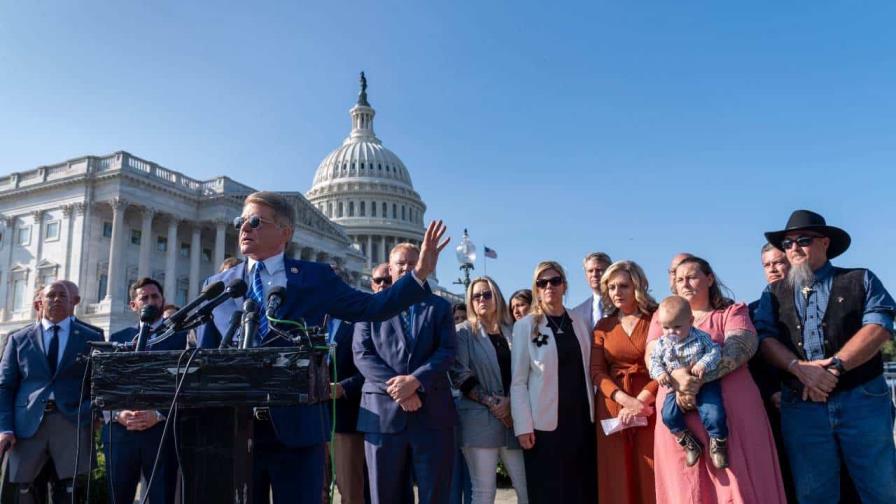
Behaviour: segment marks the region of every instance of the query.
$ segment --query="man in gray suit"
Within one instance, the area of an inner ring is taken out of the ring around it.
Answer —
[[[605,252],[592,252],[585,257],[583,261],[583,266],[586,278],[593,294],[572,310],[582,319],[588,323],[589,328],[593,330],[597,323],[604,315],[604,308],[600,291],[600,281],[603,274],[612,263],[610,257]]]
[[[53,490],[53,502],[69,502],[72,498],[76,444],[80,441],[77,475],[87,473],[90,464],[89,401],[82,385],[87,363],[77,361],[77,356],[87,352],[89,341],[102,341],[102,335],[71,318],[73,300],[65,283],[57,281],[45,287],[35,302],[35,309],[39,314],[39,321],[9,335],[0,367],[0,455],[8,450],[10,481],[18,486],[19,503],[35,502],[31,486],[42,467],[52,459],[59,479]]]

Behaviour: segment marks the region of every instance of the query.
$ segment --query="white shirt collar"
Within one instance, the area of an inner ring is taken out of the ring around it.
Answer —
[[[259,262],[263,262],[265,266],[265,270],[272,275],[280,271],[284,270],[285,266],[284,261],[284,255],[282,254],[277,254]],[[247,273],[254,274],[255,265],[258,261],[248,258],[248,269]]]
[[[46,331],[50,330],[52,326],[57,325],[60,327],[60,331],[67,332],[69,331],[71,322],[71,317],[67,317],[61,321],[57,324],[55,324],[43,317],[41,321],[42,330]]]

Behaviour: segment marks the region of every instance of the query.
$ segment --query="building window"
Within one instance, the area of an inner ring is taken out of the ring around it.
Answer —
[[[349,202],[348,211],[348,215],[349,217],[353,217],[354,215],[354,202]]]
[[[142,236],[142,230],[132,229],[131,232],[130,242],[134,245],[139,245],[141,244]]]
[[[384,202],[382,204],[382,211],[381,213],[383,218],[387,218],[388,217],[387,204],[388,203]]]
[[[382,164],[378,164],[378,170],[381,171],[382,171],[383,167],[382,169]]]
[[[327,217],[333,217],[333,213],[332,202],[328,202],[327,205],[327,209],[326,213]]]
[[[101,274],[99,278],[98,287],[97,302],[101,301],[105,298],[107,290],[108,282],[108,274]]]
[[[157,250],[157,251],[162,252],[166,252],[168,248],[167,238],[163,236],[159,236],[158,235],[156,244]]]
[[[51,221],[47,222],[45,227],[44,234],[44,241],[54,241],[59,240],[60,236],[60,221]]]
[[[27,305],[26,293],[27,277],[27,272],[21,271],[13,274],[12,288],[13,292],[13,305],[12,307],[13,311],[21,311],[26,309]]]
[[[393,219],[397,219],[397,205],[393,203],[392,208],[392,217]]]
[[[207,248],[203,248],[202,251],[202,260],[205,262],[211,262],[212,258],[212,253],[211,249]]]
[[[371,215],[372,217],[376,217],[377,213],[377,206],[375,202],[371,202]]]
[[[337,205],[337,217],[342,217],[343,215],[343,203],[341,202],[340,201]]]
[[[179,253],[180,257],[183,257],[188,258],[190,255],[190,244],[187,242],[182,242],[180,245]]]
[[[402,220],[406,220],[406,208],[403,204],[401,208],[401,218]]]
[[[189,283],[188,279],[181,279],[177,281],[176,291],[175,302],[178,306],[182,306],[186,305],[188,301],[189,287]]]
[[[112,224],[113,223],[107,221],[103,222],[103,229],[102,233],[103,237],[107,238],[111,238],[112,236]]]
[[[21,246],[26,246],[30,245],[31,239],[31,232],[32,226],[30,225],[18,227],[17,232],[16,243]]]
[[[58,276],[58,266],[56,265],[42,267],[38,271],[38,275],[39,286],[43,287],[48,285],[52,283],[57,280]]]
[[[363,201],[361,201],[360,204],[360,216],[364,217],[365,215],[366,217],[366,203]]]

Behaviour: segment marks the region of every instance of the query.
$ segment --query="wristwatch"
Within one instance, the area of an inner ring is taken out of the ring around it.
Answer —
[[[835,356],[831,358],[831,362],[828,367],[836,369],[840,374],[846,373],[846,370],[843,361],[839,357]]]

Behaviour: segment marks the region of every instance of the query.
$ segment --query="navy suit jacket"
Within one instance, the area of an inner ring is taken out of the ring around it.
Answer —
[[[356,365],[364,377],[358,424],[358,431],[374,433],[396,433],[405,430],[409,415],[415,415],[427,427],[433,429],[450,429],[458,422],[447,375],[454,361],[456,349],[456,335],[451,303],[432,294],[424,301],[411,307],[414,338],[405,336],[398,316],[383,322],[356,323],[353,347]],[[407,413],[388,395],[386,381],[395,376],[413,374],[421,384],[418,394],[422,401],[422,408],[412,413]]]
[[[358,370],[354,363],[354,357],[352,347],[352,341],[354,333],[354,324],[341,320],[332,339],[336,346],[334,363],[336,370],[336,378],[343,388],[345,396],[335,401],[335,411],[334,426],[336,432],[345,433],[352,433],[357,432],[357,423],[360,404],[362,386],[364,382],[364,378]]]
[[[77,321],[73,320],[67,342],[55,374],[51,375],[43,345],[40,323],[35,323],[9,334],[0,365],[0,432],[11,431],[19,438],[30,438],[36,433],[44,415],[44,408],[51,392],[54,393],[58,411],[69,421],[76,425],[80,409],[82,424],[88,424],[91,417],[89,390],[83,390],[83,402],[79,403],[82,396],[82,384],[87,366],[86,362],[78,361],[77,356],[88,352],[88,341],[103,341],[102,335]]]
[[[407,275],[389,288],[377,294],[364,293],[345,284],[333,271],[330,265],[284,258],[287,296],[277,313],[277,319],[297,321],[302,319],[309,325],[322,325],[326,314],[348,321],[369,320],[384,320],[395,315],[408,306],[425,298],[429,292],[428,287],[421,287],[413,277]],[[326,411],[326,403],[288,407],[271,407],[271,413],[273,425],[279,440],[286,445],[294,447],[310,446],[326,442],[329,438],[329,416]],[[199,329],[197,337],[199,348],[218,348],[221,337],[226,331],[231,314],[242,307],[243,298],[224,302],[213,311],[213,320]],[[219,280],[227,284],[238,278],[244,278],[246,261],[206,280],[206,285]],[[279,339],[273,344],[281,346],[289,344]]]

